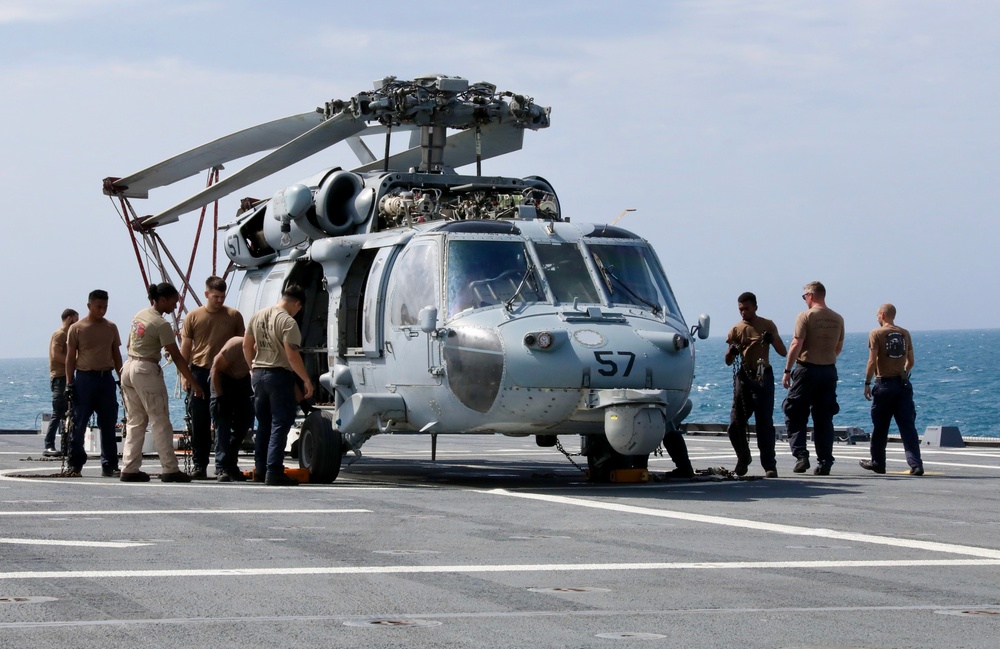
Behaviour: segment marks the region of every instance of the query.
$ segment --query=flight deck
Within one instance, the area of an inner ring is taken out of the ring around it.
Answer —
[[[922,448],[926,476],[909,476],[900,444],[890,444],[887,475],[873,475],[857,465],[868,456],[866,444],[836,444],[832,475],[792,474],[792,458],[779,441],[778,479],[765,479],[756,457],[747,479],[703,475],[689,482],[661,479],[674,466],[667,457],[653,455],[648,466],[654,479],[644,484],[593,484],[557,449],[536,447],[532,440],[489,435],[440,436],[434,462],[427,436],[383,435],[366,444],[364,458],[344,467],[335,484],[270,487],[249,483],[131,484],[100,476],[99,461],[88,461],[81,479],[10,477],[53,474],[60,461],[39,459],[39,435],[2,435],[0,444],[0,646],[5,647],[389,647],[631,647],[995,647],[1000,627],[1000,448]],[[725,436],[687,435],[694,469],[733,466],[735,459]],[[144,469],[158,473],[156,457],[145,459]]]

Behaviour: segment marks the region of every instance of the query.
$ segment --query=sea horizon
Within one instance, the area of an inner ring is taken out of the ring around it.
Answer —
[[[1000,329],[912,330],[916,361],[912,378],[917,415],[917,431],[923,434],[927,426],[957,426],[964,437],[1000,437],[1000,422],[996,406],[1000,399]],[[50,411],[51,405],[47,357],[0,358],[0,430],[37,430],[44,414]],[[724,365],[725,339],[720,335],[696,341],[696,370],[690,394],[693,407],[685,422],[709,424],[728,423],[732,399],[732,368]],[[868,353],[866,332],[846,333],[844,350],[837,362],[839,381],[837,390],[840,412],[833,421],[836,426],[852,426],[871,432],[870,403],[863,398],[863,383]],[[169,363],[163,368],[170,399],[171,420],[177,430],[183,427],[184,400],[178,386],[174,367]],[[784,423],[781,407],[786,391],[777,383],[775,393],[774,422]],[[772,353],[772,363],[782,363]],[[896,434],[896,428],[893,423],[889,434]]]

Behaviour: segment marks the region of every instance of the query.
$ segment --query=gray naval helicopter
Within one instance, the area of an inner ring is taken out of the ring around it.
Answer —
[[[346,453],[360,458],[362,445],[374,435],[408,433],[430,435],[433,449],[440,434],[498,434],[534,438],[540,447],[559,446],[558,435],[580,435],[591,480],[616,480],[629,470],[646,469],[648,457],[689,412],[694,368],[694,339],[709,336],[708,315],[688,329],[657,256],[646,240],[618,226],[569,222],[550,183],[540,176],[513,178],[481,175],[482,160],[521,148],[524,131],[549,127],[550,110],[525,97],[461,78],[433,75],[406,81],[388,77],[346,101],[332,101],[316,111],[266,123],[206,144],[125,178],[106,178],[104,192],[120,199],[147,197],[149,191],[257,151],[273,152],[161,214],[134,219],[130,229],[149,235],[157,228],[336,143],[345,140],[362,163],[354,169],[329,168],[264,200],[245,199],[235,221],[222,227],[221,246],[241,276],[236,307],[248,318],[255,310],[275,304],[287,283],[302,285],[309,298],[300,316],[303,360],[320,393],[315,408],[299,425],[299,435],[290,450],[315,483],[335,481]],[[410,131],[409,149],[390,155],[390,135]],[[360,136],[385,136],[385,156],[377,158]],[[476,175],[459,175],[453,169],[474,163]]]

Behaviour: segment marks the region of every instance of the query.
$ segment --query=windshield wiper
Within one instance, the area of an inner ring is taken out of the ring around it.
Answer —
[[[612,280],[618,284],[623,291],[636,300],[650,309],[655,316],[659,316],[662,311],[661,307],[647,300],[640,296],[634,291],[622,280],[606,267],[598,254],[593,253],[593,258],[598,269],[599,270],[611,296],[614,296],[614,289],[612,284]]]
[[[527,268],[518,285],[515,291],[509,299],[505,303],[505,307],[507,311],[512,311],[512,306],[514,301],[523,289],[529,278],[533,276],[534,268],[533,262],[529,261]],[[537,288],[533,287],[535,291],[537,301],[538,292]]]

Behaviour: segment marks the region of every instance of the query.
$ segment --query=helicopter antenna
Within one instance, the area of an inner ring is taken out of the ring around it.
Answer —
[[[637,208],[627,208],[608,225],[611,226],[618,222],[622,218],[629,212],[635,212]]]

